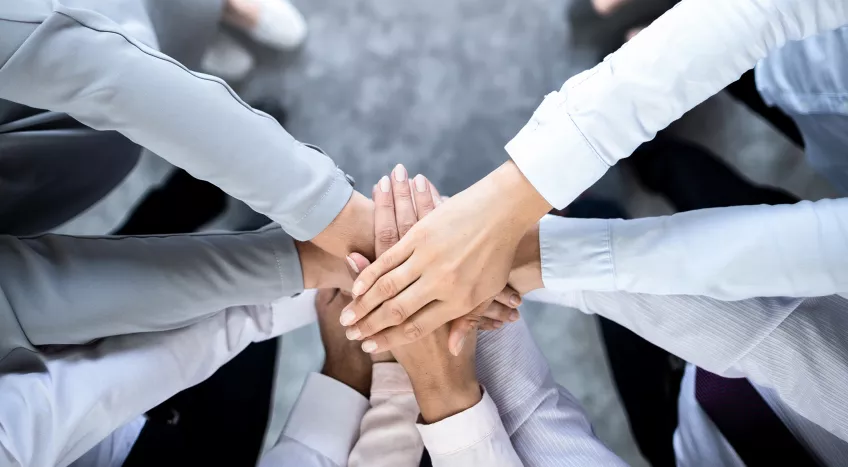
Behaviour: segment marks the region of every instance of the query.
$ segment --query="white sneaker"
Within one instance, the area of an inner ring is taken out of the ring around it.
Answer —
[[[245,33],[260,43],[276,49],[285,51],[295,49],[304,43],[307,33],[307,26],[304,16],[287,0],[251,0],[257,3],[259,11],[257,24],[253,28],[245,30]]]
[[[204,55],[201,62],[201,68],[203,72],[222,78],[227,81],[239,81],[245,78],[254,67],[255,61],[252,55],[233,38],[225,33],[219,32]]]

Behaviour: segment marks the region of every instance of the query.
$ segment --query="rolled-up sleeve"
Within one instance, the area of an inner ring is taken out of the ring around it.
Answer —
[[[273,118],[248,106],[220,79],[190,71],[178,62],[131,37],[115,23],[97,12],[69,7],[56,0],[47,12],[43,2],[32,1],[20,5],[0,7],[0,33],[6,38],[7,29],[12,40],[0,46],[0,98],[35,107],[66,113],[92,128],[117,131],[198,178],[212,183],[276,221],[295,239],[308,240],[321,232],[338,214],[350,198],[353,190],[344,175],[329,158],[295,140]]]
[[[506,147],[507,152],[538,191],[553,206],[563,208],[601,177],[611,165],[631,154],[636,148],[695,106],[737,79],[771,51],[791,40],[799,40],[823,31],[834,29],[848,23],[848,4],[841,0],[688,0],[679,4],[598,65],[568,80],[561,89],[548,95],[527,124]]]

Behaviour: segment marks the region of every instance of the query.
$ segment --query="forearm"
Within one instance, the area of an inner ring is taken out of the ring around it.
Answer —
[[[360,426],[360,435],[350,454],[348,465],[352,467],[368,467],[416,465],[420,462],[424,447],[415,425],[419,410],[411,384],[405,370],[398,363],[375,363],[373,369],[371,388],[370,409],[365,413]],[[387,446],[393,447],[387,450]]]
[[[848,198],[777,206],[746,206],[700,210],[663,217],[628,220],[594,220],[547,217],[542,221],[539,235],[541,270],[545,287],[555,291],[571,290],[620,291],[666,295],[684,294],[709,296],[723,300],[736,300],[755,297],[782,296],[809,297],[848,292],[848,246],[843,238],[848,226],[844,213],[848,211]]]
[[[122,336],[105,339],[96,345],[76,348],[53,355],[27,353],[29,367],[39,369],[25,373],[9,371],[0,375],[0,391],[7,399],[17,402],[0,406],[0,463],[11,466],[66,465],[87,451],[114,430],[180,391],[203,381],[252,342],[271,338],[286,328],[287,305],[236,307],[220,312],[201,322],[179,330]]]
[[[291,238],[278,228],[246,233],[127,237],[81,237],[48,235],[30,238],[0,237],[0,290],[4,296],[4,313],[13,314],[32,344],[78,344],[113,335],[174,329],[203,320],[218,310],[240,304],[265,303],[303,291],[303,277],[297,250]]]
[[[595,67],[568,80],[560,91],[549,94],[528,123],[505,148],[530,181],[552,205],[562,209],[595,182],[617,161],[630,155],[636,148],[695,106],[727,86],[769,53],[785,43],[838,27],[848,22],[848,6],[841,0],[686,0],[655,21],[632,40]]]
[[[843,439],[848,439],[848,418],[840,408],[843,398],[841,386],[848,383],[848,346],[841,337],[836,337],[833,330],[848,324],[844,311],[848,300],[838,296],[809,299],[797,298],[759,298],[728,302],[697,296],[667,296],[588,291],[551,294],[556,303],[599,315],[618,323],[658,346],[696,365],[714,373],[731,377],[745,377],[762,386],[774,389],[789,407]],[[804,394],[797,393],[797,388],[804,386]]]
[[[211,76],[195,74],[170,58],[128,36],[118,25],[96,12],[69,7],[53,1],[53,11],[45,13],[42,4],[17,9],[32,9],[24,19],[31,22],[32,32],[0,69],[0,97],[34,107],[64,112],[96,130],[115,130],[200,179],[209,181],[281,224],[294,237],[301,240],[310,239],[326,228],[348,202],[353,190],[342,173],[329,158],[297,142],[272,118],[247,106],[224,82]],[[0,17],[0,26],[11,28],[22,23]],[[0,15],[14,15],[1,9]]]
[[[576,399],[554,381],[546,359],[534,341],[526,323],[522,320],[494,332],[480,333],[477,355],[477,371],[479,380],[496,405],[505,429],[523,465],[528,466],[567,465],[619,466],[626,465],[602,444],[594,435],[587,416]]]

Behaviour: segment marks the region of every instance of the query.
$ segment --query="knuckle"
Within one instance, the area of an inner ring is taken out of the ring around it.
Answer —
[[[393,200],[391,196],[378,196],[375,202],[378,207],[387,208],[392,208],[394,205]]]
[[[409,341],[413,341],[417,340],[423,336],[423,330],[417,322],[407,324],[404,328],[403,331],[405,338]]]
[[[377,235],[378,241],[384,244],[393,244],[397,242],[399,238],[397,230],[390,228],[386,228],[380,230]]]
[[[404,309],[400,304],[396,303],[391,303],[389,306],[389,311],[393,324],[397,325],[402,323],[406,320],[407,316]]]
[[[411,221],[402,221],[398,226],[401,231],[406,232],[410,230],[415,224],[415,222]]]
[[[390,252],[385,252],[378,260],[381,267],[387,269],[392,269],[394,264],[393,257]]]
[[[392,297],[396,295],[396,287],[394,283],[395,282],[388,278],[384,278],[379,281],[377,285],[378,289],[382,296]]]

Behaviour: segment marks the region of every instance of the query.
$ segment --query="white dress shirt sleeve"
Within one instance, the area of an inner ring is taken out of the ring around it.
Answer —
[[[586,414],[573,396],[554,381],[546,359],[534,341],[525,322],[521,320],[495,331],[479,333],[477,352],[477,373],[478,379],[496,405],[504,427],[519,458],[524,466],[578,467],[593,466],[610,466],[621,467],[627,465],[596,438]]]
[[[497,408],[488,393],[484,390],[482,400],[469,409],[435,423],[427,425],[421,424],[416,425],[426,448],[429,453],[434,467],[461,467],[468,466],[519,467],[523,466],[502,423]]]
[[[360,422],[368,407],[368,400],[356,391],[342,383],[326,376],[316,373],[310,373],[290,414],[283,432],[277,444],[262,457],[259,463],[259,467],[280,467],[285,466],[308,467],[343,467],[347,465],[347,459],[359,433]]]
[[[0,4],[0,89],[0,98],[37,108],[62,112],[95,129],[116,131],[199,179],[208,181],[277,222],[292,236],[299,240],[308,240],[318,234],[334,219],[349,200],[353,190],[344,175],[329,158],[297,141],[271,117],[250,107],[221,79],[191,71],[172,58],[139,41],[118,24],[89,6],[96,2],[75,0],[30,0]],[[148,18],[140,17],[133,24],[150,29]]]
[[[848,292],[848,198],[774,206],[742,206],[699,210],[661,217],[626,220],[575,219],[546,216],[540,223],[540,242],[543,281],[547,289],[564,290],[620,291],[665,295],[701,295],[726,300],[782,296],[802,297],[823,296]]]
[[[360,426],[360,435],[348,459],[348,467],[398,467],[419,465],[422,457],[424,446],[420,435],[414,425],[420,412],[408,375],[400,364],[387,362],[373,364],[370,404],[370,409],[365,413]]]
[[[251,343],[275,337],[303,322],[303,316],[314,312],[314,294],[304,294],[292,299],[282,299],[271,305],[231,307],[201,322],[176,330],[111,337],[89,346],[73,348],[53,354],[28,354],[27,371],[0,375],[0,392],[3,396],[0,406],[0,465],[36,467],[66,466],[86,452],[116,429],[180,391],[202,382]],[[288,322],[289,312],[294,308],[295,323]]]
[[[848,5],[842,0],[687,0],[678,4],[597,66],[569,79],[560,90],[548,95],[527,124],[506,147],[507,152],[538,191],[553,206],[563,208],[601,177],[607,169],[692,108],[737,79],[771,51],[791,40],[798,40],[848,23]]]
[[[745,377],[762,387],[773,389],[784,403],[790,408],[843,440],[848,441],[848,414],[844,402],[844,389],[848,383],[848,341],[842,331],[848,327],[848,299],[836,295],[817,298],[758,298],[736,301],[721,301],[710,297],[676,295],[668,296],[611,292],[561,292],[546,289],[526,295],[528,299],[538,298],[605,317],[627,328],[656,345],[708,371],[729,377]]]

